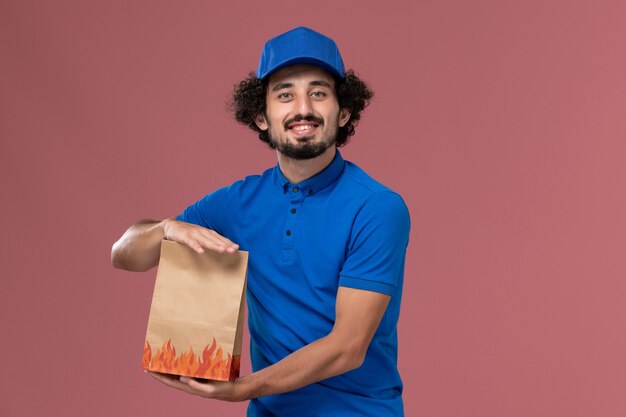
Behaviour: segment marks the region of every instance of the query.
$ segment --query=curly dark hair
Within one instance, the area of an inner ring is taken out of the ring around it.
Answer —
[[[255,117],[260,114],[265,114],[266,106],[267,81],[257,78],[255,74],[251,72],[244,80],[234,86],[232,100],[230,106],[236,121],[255,131],[263,142],[270,143],[268,131],[259,129],[255,122]],[[344,79],[335,79],[335,92],[338,99],[339,107],[348,109],[351,115],[348,121],[343,127],[339,127],[335,143],[339,147],[344,146],[355,132],[355,128],[361,117],[361,113],[369,104],[374,92],[351,70],[347,70]]]

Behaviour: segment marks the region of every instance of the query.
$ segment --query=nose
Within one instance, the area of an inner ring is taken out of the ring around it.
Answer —
[[[312,113],[312,104],[310,96],[307,94],[300,94],[296,99],[296,107],[297,113],[304,115],[307,115]]]

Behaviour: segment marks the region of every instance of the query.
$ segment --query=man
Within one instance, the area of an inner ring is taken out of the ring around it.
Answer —
[[[259,137],[276,150],[278,165],[260,175],[251,176],[210,194],[184,210],[178,217],[159,221],[142,221],[132,226],[112,248],[112,265],[132,271],[144,271],[158,264],[160,241],[166,239],[183,243],[200,253],[206,250],[232,254],[240,248],[249,252],[247,293],[253,373],[231,382],[200,382],[190,378],[152,374],[158,381],[191,394],[230,401],[251,400],[247,416],[403,416],[402,385],[397,369],[397,323],[401,300],[405,254],[409,231],[409,213],[400,196],[371,178],[355,165],[343,159],[336,147],[345,145],[373,93],[350,71],[346,72],[334,40],[302,26],[269,40],[265,45],[256,75],[251,75],[234,89],[234,117],[259,133]]]

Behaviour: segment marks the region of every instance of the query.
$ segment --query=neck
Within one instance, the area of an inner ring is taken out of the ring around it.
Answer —
[[[279,152],[277,152],[279,166],[284,176],[293,184],[297,184],[315,175],[320,172],[330,164],[335,156],[336,150],[336,146],[331,146],[321,155],[315,158],[304,160],[297,160],[286,157]]]

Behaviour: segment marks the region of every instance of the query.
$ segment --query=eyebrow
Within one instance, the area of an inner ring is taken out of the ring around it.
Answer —
[[[330,84],[328,82],[321,80],[317,80],[319,81],[313,81],[309,83],[309,85],[316,86],[323,86],[329,88],[331,88]]]
[[[275,91],[276,91],[287,88],[291,88],[294,87],[294,83],[278,83],[270,90]],[[321,80],[314,80],[316,81],[312,81],[308,84],[311,86],[321,86],[329,88],[331,88],[331,86],[328,82]]]
[[[277,83],[272,89],[272,91],[276,91],[287,88],[293,87],[293,83]]]

